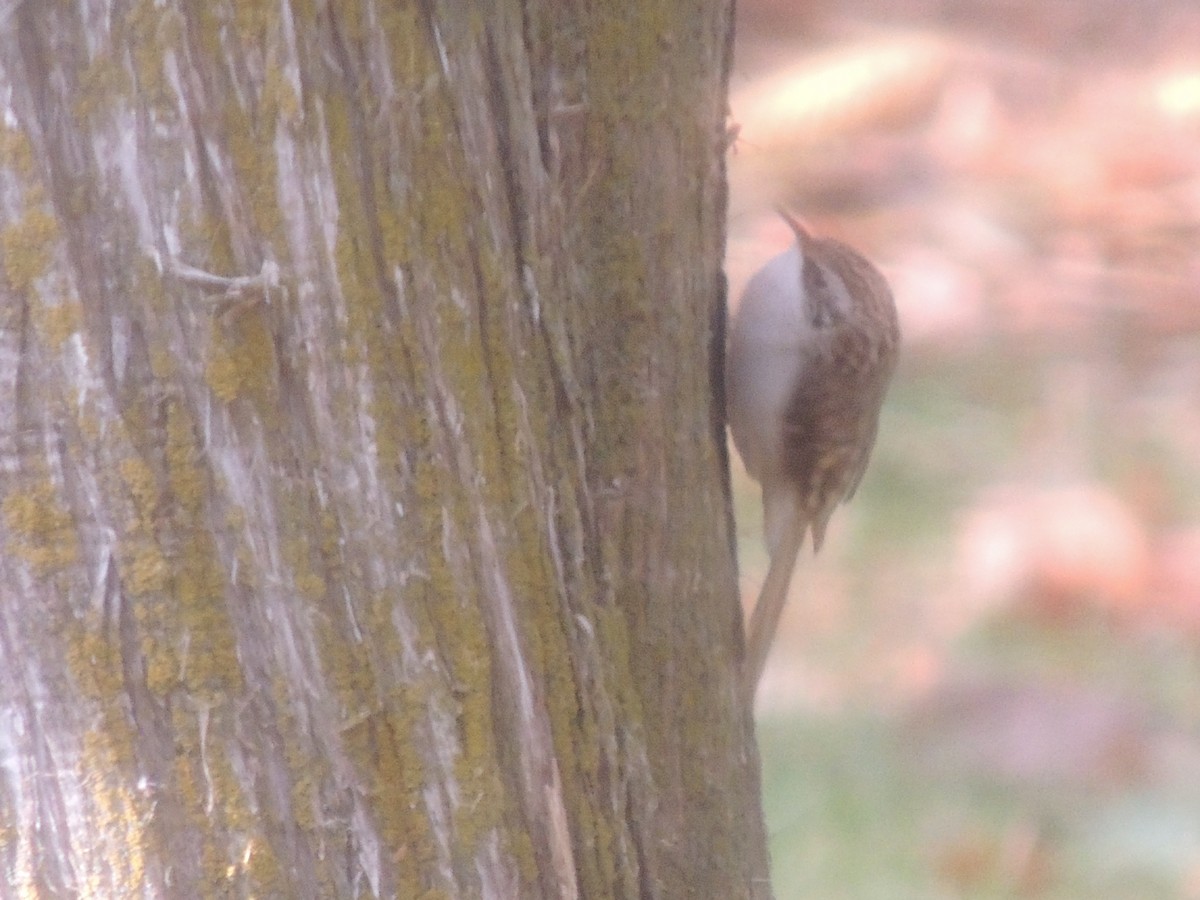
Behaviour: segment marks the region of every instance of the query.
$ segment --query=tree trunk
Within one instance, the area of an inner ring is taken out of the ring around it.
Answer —
[[[0,14],[0,84],[8,86],[0,162],[0,856],[9,883],[30,896],[165,897],[758,897],[770,895],[750,710],[738,699],[740,635],[719,392],[723,318],[724,122],[730,0],[614,4],[348,0],[11,2]]]

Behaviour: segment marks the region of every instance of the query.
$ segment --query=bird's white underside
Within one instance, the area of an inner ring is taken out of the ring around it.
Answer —
[[[774,551],[786,518],[796,506],[782,468],[782,425],[786,408],[806,363],[806,351],[815,336],[803,306],[801,256],[795,246],[768,261],[751,279],[742,296],[732,325],[727,362],[727,393],[731,435],[749,473],[763,487],[764,535],[769,552]]]

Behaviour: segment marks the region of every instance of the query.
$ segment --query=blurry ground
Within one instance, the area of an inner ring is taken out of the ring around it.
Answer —
[[[836,514],[822,558],[804,557],[759,700],[764,775],[778,898],[1200,898],[1200,5],[1191,0],[842,0],[741,0],[732,113],[729,273],[735,298],[752,269],[786,245],[791,234],[769,209],[785,203],[821,232],[846,238],[880,263],[895,288],[905,334],[904,359],[885,410],[873,463],[856,501]],[[745,600],[751,603],[764,573],[757,492],[735,468]]]

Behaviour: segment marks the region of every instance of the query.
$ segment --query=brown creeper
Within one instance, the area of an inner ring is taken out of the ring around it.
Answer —
[[[748,627],[745,680],[752,699],[778,624],[797,557],[807,531],[811,531],[815,551],[819,550],[834,506],[852,497],[863,475],[876,435],[881,405],[896,362],[900,333],[893,299],[884,277],[862,255],[839,241],[813,237],[796,218],[780,210],[797,237],[797,245],[766,263],[748,283],[732,324],[727,360],[727,404],[732,437],[748,471],[762,486],[765,536],[770,557],[769,570]]]

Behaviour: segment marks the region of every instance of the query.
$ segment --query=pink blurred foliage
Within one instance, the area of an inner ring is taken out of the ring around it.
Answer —
[[[835,237],[840,230],[890,271],[911,343],[953,346],[991,332],[1019,334],[1065,332],[1107,321],[1115,312],[1133,317],[1139,330],[1154,338],[1200,331],[1200,68],[1194,60],[1094,58],[1071,69],[1012,45],[943,31],[895,30],[844,40],[818,53],[786,56],[736,87],[730,106],[740,134],[730,161],[733,202],[729,262],[734,285],[771,253],[771,205],[786,204]],[[763,6],[762,16],[780,14]]]
[[[1008,784],[1084,784],[1095,788],[1143,778],[1154,763],[1150,742],[1152,717],[1147,709],[1113,691],[1065,681],[1043,679],[985,678],[960,675],[937,685],[906,711],[906,734],[925,761],[946,774],[966,772],[985,773]]]
[[[1194,527],[1168,533],[1156,542],[1147,604],[1169,621],[1187,629],[1192,634],[1200,635],[1200,528]]]
[[[982,610],[1016,612],[1047,622],[1066,623],[1081,615],[1101,614],[1117,625],[1132,627],[1166,627],[1200,635],[1200,529],[1160,530],[1150,529],[1134,503],[1127,502],[1111,488],[1096,483],[1055,488],[1009,485],[992,488],[964,514],[959,530],[957,557],[968,603]]]

